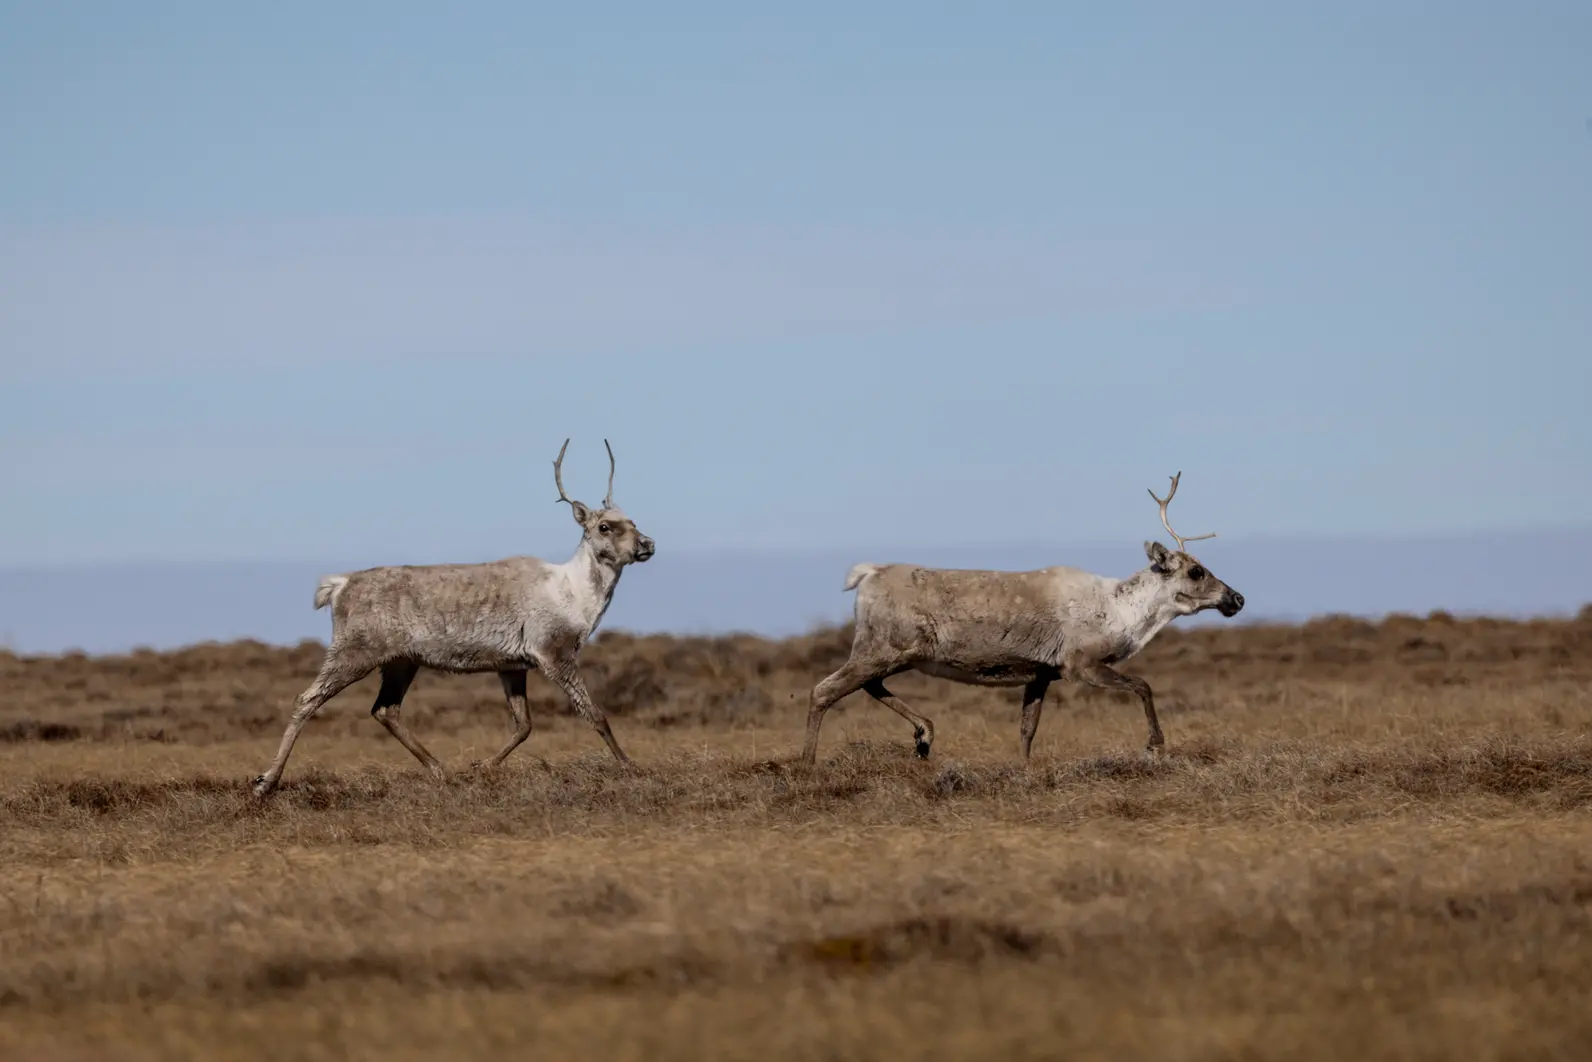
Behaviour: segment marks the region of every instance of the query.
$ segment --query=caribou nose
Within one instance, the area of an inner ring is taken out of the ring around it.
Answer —
[[[1245,600],[1243,595],[1236,591],[1231,591],[1231,600],[1234,612],[1240,611],[1244,606]]]

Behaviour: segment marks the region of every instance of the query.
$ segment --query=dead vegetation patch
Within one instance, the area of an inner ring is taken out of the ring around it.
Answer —
[[[0,743],[10,744],[34,741],[43,742],[76,741],[84,737],[82,727],[67,723],[41,722],[37,720],[25,719],[9,723],[0,728]]]
[[[912,918],[786,945],[780,951],[785,960],[804,960],[836,973],[876,972],[916,959],[973,965],[994,959],[1028,959],[1036,957],[1049,943],[1043,935],[1009,925],[973,919],[943,916]]]
[[[1571,1057],[1592,1035],[1583,1003],[1592,981],[1592,621],[1576,621],[1517,623],[1441,616],[1169,631],[1128,667],[1155,687],[1169,745],[1147,754],[1138,704],[1113,692],[1053,687],[1030,762],[1017,755],[1018,695],[901,675],[891,689],[937,722],[933,757],[918,759],[903,720],[859,694],[836,707],[813,769],[797,763],[810,686],[847,658],[849,629],[789,639],[603,636],[587,649],[588,682],[639,769],[626,773],[540,679],[533,736],[502,768],[474,773],[463,766],[501,744],[506,713],[490,676],[421,676],[404,715],[453,772],[434,782],[368,714],[373,681],[345,692],[306,731],[279,791],[263,804],[247,788],[274,750],[292,700],[319,667],[321,646],[243,643],[109,657],[0,657],[0,1056],[102,1057],[108,1047],[163,1058],[259,1058],[289,1042],[334,1058],[380,1043],[385,1056],[502,1057],[505,1046],[535,1043],[551,1057],[692,1057],[701,1043],[772,1057],[1264,1057],[1472,1057]]]

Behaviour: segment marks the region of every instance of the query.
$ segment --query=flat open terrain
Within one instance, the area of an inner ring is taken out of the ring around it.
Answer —
[[[916,760],[904,721],[859,693],[830,713],[816,770],[796,769],[809,687],[844,659],[848,631],[786,641],[602,637],[585,652],[588,682],[641,771],[625,778],[546,681],[533,676],[537,732],[497,773],[477,777],[461,768],[499,745],[508,722],[495,678],[421,675],[404,708],[418,735],[460,774],[439,785],[368,714],[375,682],[346,691],[306,730],[275,798],[261,806],[248,794],[321,650],[240,644],[110,658],[0,658],[0,1056],[7,1059],[558,1058],[1064,1059],[1577,1058],[1592,1057],[1592,611],[1572,623],[1417,620],[1167,632],[1128,668],[1156,687],[1169,748],[1147,757],[1142,713],[1131,696],[1054,686],[1029,765],[1017,760],[1018,691],[984,691],[907,675],[891,685],[938,724],[933,759]]]

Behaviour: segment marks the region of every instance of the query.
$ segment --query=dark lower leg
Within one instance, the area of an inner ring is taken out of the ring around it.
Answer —
[[[386,728],[409,752],[439,780],[446,776],[443,766],[401,722],[401,702],[418,670],[417,666],[405,663],[384,666],[382,673],[382,685],[371,711],[372,716]]]
[[[605,743],[615,760],[627,767],[632,766],[633,762],[621,748],[618,743],[605,716],[598,710],[589,720],[591,724]]]
[[[1032,744],[1040,721],[1044,700],[1051,680],[1047,678],[1039,678],[1025,686],[1020,728],[1020,738],[1021,754],[1025,760],[1030,758]]]
[[[890,692],[884,685],[882,680],[874,679],[864,684],[863,688],[872,697],[900,715],[914,726],[914,737],[915,751],[920,758],[929,758],[934,736],[934,727],[931,719],[914,711],[902,700]]]
[[[510,717],[510,735],[507,742],[500,751],[487,760],[474,764],[478,768],[491,768],[499,765],[530,736],[532,729],[527,697],[527,671],[502,671],[499,676],[503,687]]]

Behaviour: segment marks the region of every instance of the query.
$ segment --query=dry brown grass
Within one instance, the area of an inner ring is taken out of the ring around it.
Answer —
[[[1158,689],[1170,749],[1147,759],[1140,711],[1129,697],[1068,688],[1049,702],[1030,766],[1017,761],[1017,695],[904,677],[895,686],[939,723],[934,760],[916,761],[902,720],[858,695],[830,714],[816,771],[796,769],[807,689],[845,657],[846,631],[781,642],[604,637],[587,651],[592,688],[642,771],[627,779],[539,680],[536,734],[500,772],[434,783],[367,713],[373,682],[345,693],[307,730],[276,798],[258,806],[245,785],[270,759],[291,701],[319,664],[319,647],[215,646],[114,658],[0,658],[0,1058],[538,1058],[1586,1058],[1592,1034],[1592,614],[1571,623],[1407,620],[1166,633],[1133,667]],[[405,710],[432,749],[454,766],[497,746],[507,721],[495,680],[424,674]]]

